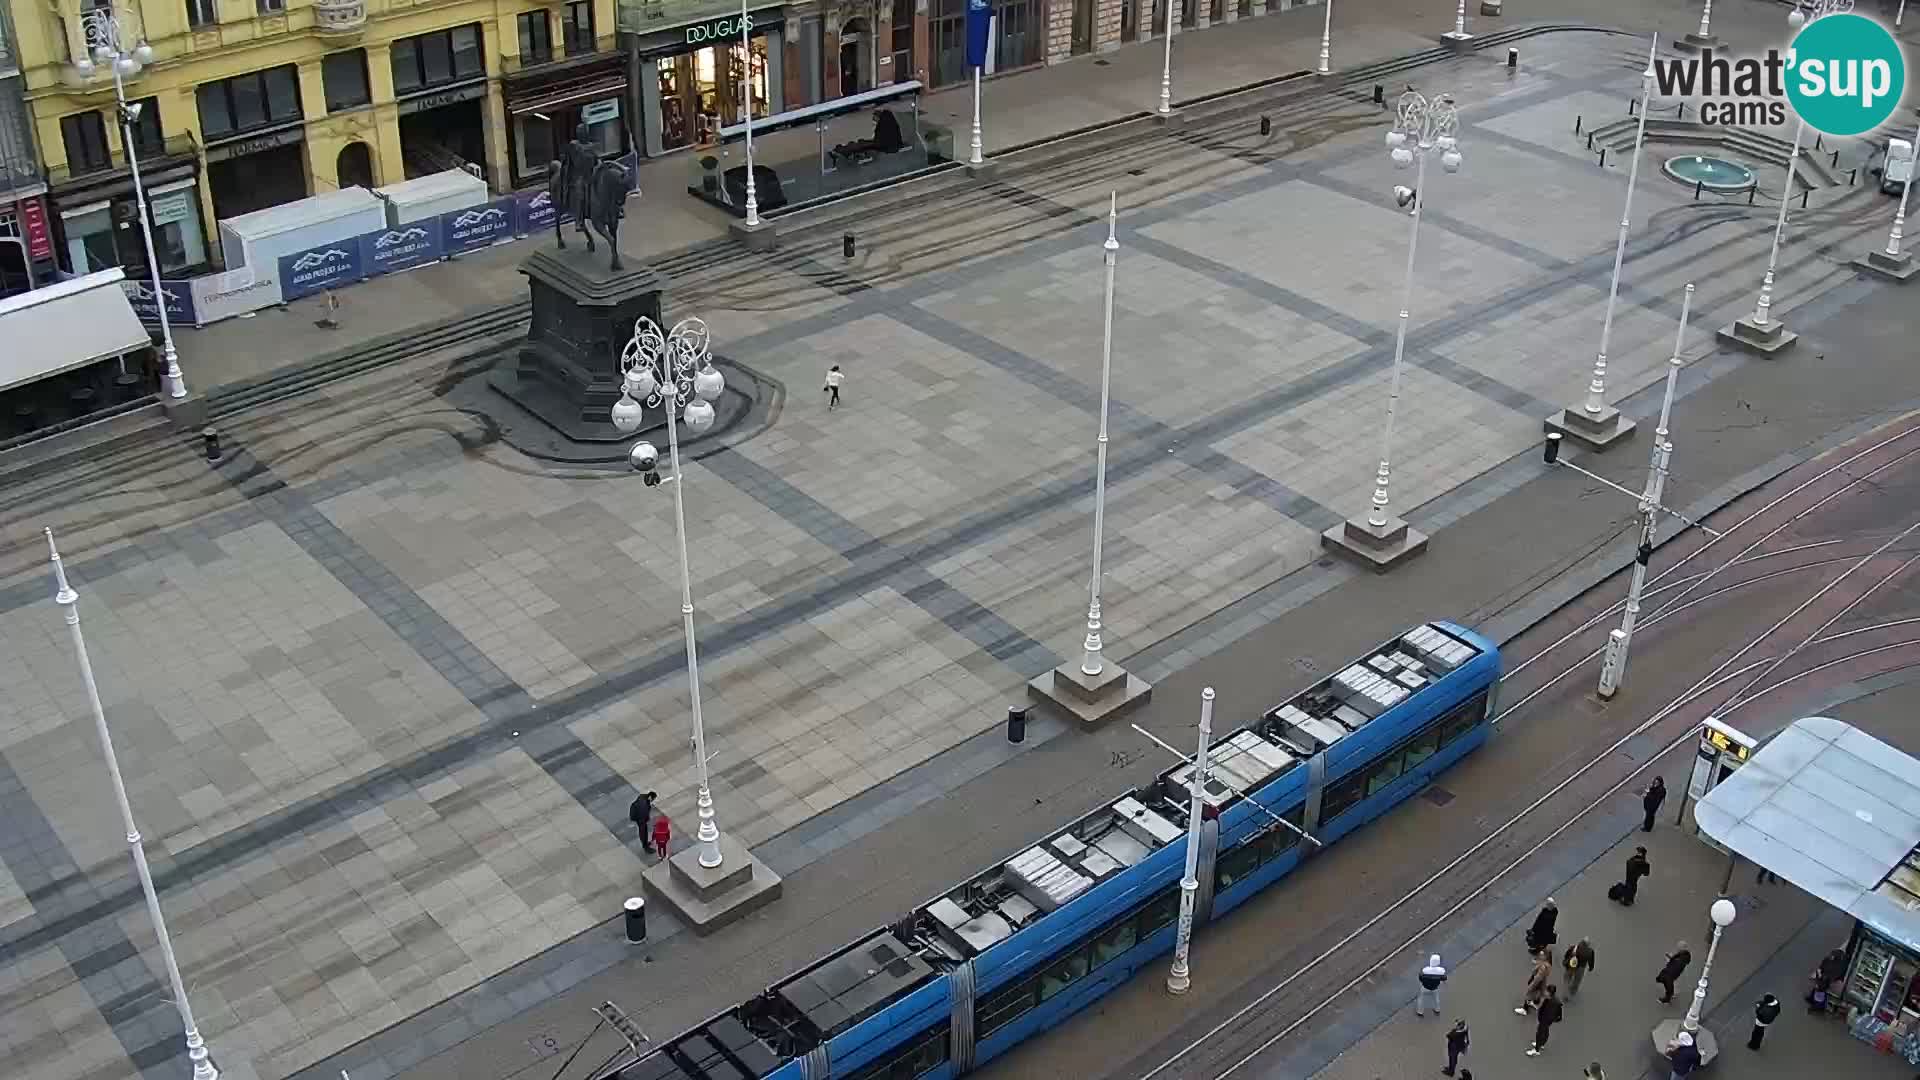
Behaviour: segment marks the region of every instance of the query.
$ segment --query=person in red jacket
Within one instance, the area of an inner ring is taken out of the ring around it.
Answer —
[[[669,818],[663,813],[656,816],[653,820],[652,842],[654,850],[662,860],[667,856],[671,837],[671,826]]]

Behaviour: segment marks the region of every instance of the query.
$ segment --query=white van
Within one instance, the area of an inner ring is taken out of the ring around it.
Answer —
[[[1915,168],[1915,146],[1902,138],[1891,138],[1883,165],[1881,180],[1881,191],[1888,194],[1898,194],[1902,192],[1906,183],[1912,178]]]

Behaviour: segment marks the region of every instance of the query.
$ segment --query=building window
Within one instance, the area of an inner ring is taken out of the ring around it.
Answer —
[[[118,266],[119,262],[115,246],[110,209],[102,203],[96,208],[76,214],[63,212],[63,232],[66,239],[71,273],[82,275]]]
[[[70,173],[76,175],[108,168],[112,163],[102,113],[96,110],[60,118],[60,123]]]
[[[202,132],[206,139],[218,139],[260,128],[298,120],[302,117],[296,68],[291,64],[199,86],[196,92]]]
[[[218,21],[217,0],[186,0],[187,15],[190,26],[197,28],[215,25]]]
[[[151,193],[149,197],[149,215],[155,243],[155,251],[163,274],[179,273],[204,264],[206,260],[204,233],[202,228],[197,193],[191,181],[181,181],[179,185]]]
[[[543,63],[552,60],[552,49],[549,20],[546,11],[534,11],[518,14],[517,19],[521,63],[526,64]]]
[[[327,111],[335,112],[367,105],[371,100],[364,51],[359,48],[327,55],[323,60],[322,67],[323,84]]]
[[[891,29],[892,78],[896,81],[905,81],[913,78],[912,50],[914,35],[914,0],[892,0]]]
[[[395,93],[405,93],[442,84],[479,77],[485,75],[479,23],[398,40],[390,47]]]
[[[258,13],[264,15],[285,12],[285,0],[256,0]]]
[[[967,77],[965,16],[966,0],[937,0],[932,28],[933,60],[930,73],[932,86],[950,85],[964,81]]]
[[[156,157],[165,152],[159,106],[157,97],[147,97],[131,104],[138,106],[138,116],[131,125],[134,149],[141,157]]]
[[[566,53],[570,56],[591,54],[594,50],[596,39],[592,0],[576,0],[566,5],[563,20],[563,37]]]

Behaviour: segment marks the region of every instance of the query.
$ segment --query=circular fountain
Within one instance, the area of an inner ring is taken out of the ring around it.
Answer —
[[[1698,185],[1706,190],[1724,194],[1744,192],[1755,186],[1755,176],[1751,168],[1723,158],[1699,155],[1682,155],[1667,159],[1662,170],[1670,177],[1689,186]]]

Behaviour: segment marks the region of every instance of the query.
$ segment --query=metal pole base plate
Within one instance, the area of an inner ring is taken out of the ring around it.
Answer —
[[[1376,528],[1364,517],[1350,519],[1322,533],[1322,546],[1376,572],[1384,572],[1424,552],[1429,539],[1427,535],[1412,529],[1401,519],[1391,517],[1383,528]]]
[[[1853,260],[1852,265],[1856,268],[1896,282],[1905,282],[1920,272],[1920,263],[1911,254],[1903,253],[1899,256],[1888,256],[1883,249],[1873,251],[1867,256]]]
[[[1557,412],[1546,418],[1543,424],[1544,431],[1550,434],[1556,432],[1590,450],[1601,451],[1618,442],[1631,438],[1636,425],[1612,406],[1605,407],[1598,416],[1588,413],[1582,406],[1573,406]]]
[[[1739,319],[1718,331],[1717,336],[1722,343],[1736,346],[1763,355],[1771,355],[1790,347],[1797,341],[1798,335],[1787,330],[1782,322],[1776,319],[1763,327],[1755,323],[1750,315]]]

